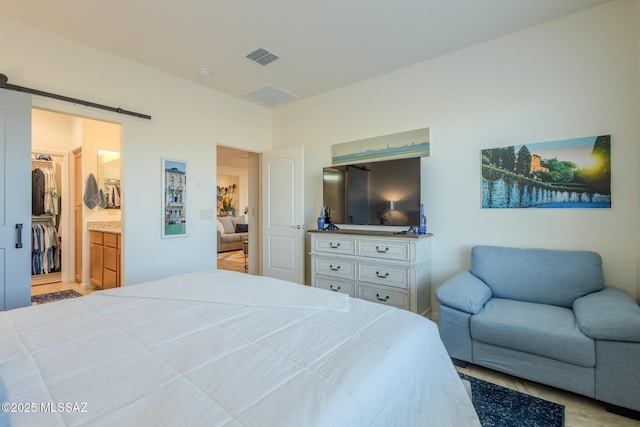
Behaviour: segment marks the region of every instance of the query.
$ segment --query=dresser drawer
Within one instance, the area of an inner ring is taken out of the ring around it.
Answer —
[[[356,291],[355,293],[356,286],[354,282],[335,280],[333,278],[327,277],[317,276],[315,286],[319,288],[342,293],[347,294],[352,297],[356,297]]]
[[[316,274],[320,274],[328,276],[337,277],[348,279],[355,280],[356,276],[356,261],[354,260],[334,258],[316,257],[315,260],[315,270]]]
[[[410,269],[406,267],[390,265],[385,265],[384,263],[374,264],[360,263],[358,267],[358,275],[357,280],[360,281],[384,285],[398,288],[409,289],[410,273]]]
[[[391,260],[410,261],[410,247],[409,243],[405,242],[377,241],[373,240],[358,240],[358,256]]]
[[[359,298],[403,309],[410,310],[410,301],[409,292],[398,289],[389,288],[385,287],[365,284],[360,284],[359,289]]]
[[[355,255],[355,240],[347,238],[337,238],[329,236],[323,236],[321,237],[317,237],[315,241],[315,252],[329,253],[345,255]]]

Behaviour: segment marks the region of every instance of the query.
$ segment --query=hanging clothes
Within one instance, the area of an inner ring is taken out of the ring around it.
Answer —
[[[41,215],[45,213],[44,203],[45,185],[45,177],[44,172],[40,168],[32,169],[32,215]]]
[[[57,231],[53,223],[34,223],[32,226],[32,274],[35,275],[56,272],[61,270],[61,245],[59,240]]]
[[[119,184],[111,183],[105,183],[103,192],[104,196],[104,208],[109,209],[117,209],[121,208],[120,188]]]
[[[37,216],[45,214],[58,215],[59,211],[58,204],[58,194],[54,167],[46,166],[37,166],[32,172],[32,214]]]

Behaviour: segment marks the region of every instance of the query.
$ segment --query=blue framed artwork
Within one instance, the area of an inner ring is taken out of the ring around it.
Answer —
[[[602,135],[522,145],[506,146],[482,150],[482,208],[611,208],[611,135]]]
[[[162,188],[163,198],[162,221],[162,238],[175,237],[186,237],[186,190],[187,164],[185,161],[162,159]]]

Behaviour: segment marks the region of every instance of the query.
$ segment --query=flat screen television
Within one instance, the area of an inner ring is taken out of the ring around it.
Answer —
[[[421,171],[421,157],[410,158],[334,166],[323,168],[323,206],[329,208],[333,224],[405,226],[417,226],[419,222]]]

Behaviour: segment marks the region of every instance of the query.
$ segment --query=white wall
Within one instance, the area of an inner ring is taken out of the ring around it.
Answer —
[[[430,127],[431,156],[424,161],[426,212],[433,237],[432,282],[435,288],[457,271],[469,267],[469,250],[475,244],[486,244],[569,249],[589,249],[603,254],[606,282],[623,288],[635,298],[637,289],[638,235],[638,54],[636,30],[638,23],[636,0],[617,0],[592,9],[499,38],[388,74],[277,108],[274,112],[274,146],[282,147],[305,143],[306,189],[306,226],[313,228],[322,204],[321,168],[330,164],[330,148],[333,144],[425,127]],[[613,205],[611,209],[481,209],[480,178],[480,149],[514,144],[542,142],[602,134],[612,135],[612,181]]]
[[[11,83],[151,115],[153,120],[140,119],[34,96],[33,106],[95,119],[116,122],[122,124],[123,246],[125,276],[124,283],[129,284],[177,273],[215,267],[215,239],[213,218],[200,219],[201,210],[215,210],[216,144],[260,152],[271,148],[272,115],[270,110],[185,81],[107,53],[0,18],[0,39],[12,42],[0,44],[1,72],[7,75]],[[187,194],[187,238],[161,239],[161,157],[188,161]]]

